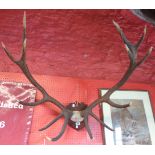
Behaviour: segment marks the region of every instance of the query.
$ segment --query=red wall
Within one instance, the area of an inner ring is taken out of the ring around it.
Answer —
[[[139,56],[144,55],[147,50],[151,45],[155,47],[155,35],[154,26],[143,21],[134,16],[129,10],[27,10],[27,61],[32,73],[44,75],[50,75],[85,78],[111,80],[119,80],[126,68],[129,62],[123,44],[117,31],[112,23],[112,19],[118,22],[123,29],[129,39],[134,42],[140,37],[145,25],[147,25],[147,33],[145,41],[139,50]],[[3,41],[11,51],[15,57],[19,57],[19,53],[21,46],[22,22],[23,10],[0,10],[0,41]],[[138,68],[129,80],[131,82],[138,82],[154,84],[155,80],[155,68],[154,70],[155,63],[154,59],[155,55],[154,51],[152,54],[144,64]],[[0,71],[5,72],[22,72],[7,58],[2,49],[0,49]]]

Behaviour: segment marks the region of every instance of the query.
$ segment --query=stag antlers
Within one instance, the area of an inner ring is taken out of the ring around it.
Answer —
[[[100,103],[105,102],[114,107],[119,108],[124,108],[129,106],[129,104],[121,105],[119,105],[113,102],[110,98],[111,94],[115,91],[119,89],[128,79],[132,73],[138,66],[144,62],[151,53],[153,48],[151,46],[150,48],[143,58],[138,61],[137,58],[138,49],[140,45],[144,39],[146,32],[146,27],[144,28],[144,32],[143,34],[136,44],[132,44],[126,37],[119,25],[114,21],[113,20],[113,24],[114,24],[122,39],[124,43],[129,57],[130,63],[128,68],[124,75],[119,82],[115,84],[112,88],[109,89],[105,95],[99,98],[92,102],[89,106],[85,107],[85,109],[81,111],[80,115],[84,118],[84,123],[87,131],[91,139],[92,137],[93,139],[92,134],[90,128],[88,124],[88,117],[89,115],[96,119],[97,121],[108,129],[113,131],[113,129],[108,126],[95,115],[92,111],[93,108]],[[37,82],[31,74],[28,67],[26,63],[26,15],[24,12],[23,23],[23,35],[22,48],[21,52],[22,54],[20,59],[19,60],[15,60],[6,47],[3,42],[1,43],[4,50],[7,55],[10,59],[12,61],[19,66],[22,71],[29,81],[42,93],[43,97],[42,99],[33,103],[18,102],[21,104],[29,106],[35,106],[43,103],[48,102],[52,103],[59,107],[62,111],[61,112],[55,119],[50,122],[44,127],[38,130],[40,131],[44,130],[51,126],[52,125],[58,120],[63,117],[65,118],[64,123],[60,132],[55,138],[51,138],[47,137],[49,139],[47,140],[55,141],[59,139],[63,134],[64,133],[68,123],[72,116],[74,111],[66,107],[60,102],[58,101],[47,93],[45,89]]]

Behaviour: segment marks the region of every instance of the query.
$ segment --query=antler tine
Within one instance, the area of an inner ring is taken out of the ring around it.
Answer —
[[[26,37],[26,12],[24,10],[23,23],[23,43]]]
[[[46,130],[48,128],[52,125],[58,120],[62,117],[63,117],[63,114],[62,113],[58,115],[55,119],[50,122],[44,127],[38,130],[41,131]]]
[[[3,42],[1,42],[2,47],[5,52],[12,62],[13,61],[14,63],[18,63],[17,62],[14,58],[10,53],[9,50],[8,50]]]
[[[144,62],[150,55],[152,53],[153,47],[151,46],[148,51],[142,59],[138,62],[137,61],[137,66],[138,66]]]
[[[26,53],[26,12],[24,12],[23,21],[23,38],[22,45],[23,43],[21,54],[22,52],[21,59],[25,59],[26,57],[25,53],[26,55],[25,51]]]
[[[120,105],[115,103],[111,100],[109,99],[107,102],[110,106],[118,108],[126,108],[130,106],[130,102],[129,104]]]
[[[120,34],[123,41],[126,45],[129,45],[129,47],[132,46],[131,42],[127,39],[124,33],[120,27],[118,23],[116,23],[113,19],[113,24],[114,24],[117,30]],[[131,51],[132,51],[132,50],[131,49]]]
[[[69,117],[67,117],[69,116],[65,117],[65,120],[61,130],[57,136],[53,138],[47,137],[46,135],[46,139],[50,141],[56,141],[61,138],[64,133],[68,123]]]
[[[20,104],[27,106],[35,106],[40,104],[46,102],[46,99],[44,98],[40,100],[35,102],[31,102],[27,103],[28,102],[19,101]]]
[[[147,26],[145,25],[143,34],[140,39],[139,39],[135,45],[135,48],[138,49],[140,45],[143,41],[145,37],[147,29]]]
[[[93,138],[91,130],[88,123],[88,113],[86,114],[85,112],[84,117],[84,119],[85,127],[87,131],[90,138],[92,139]]]
[[[102,121],[90,110],[86,110],[84,113],[84,121],[86,129],[90,138],[92,139],[93,138],[91,130],[88,123],[88,116],[89,114],[94,118],[101,124],[107,128],[108,129],[112,131],[115,131],[107,125]],[[86,113],[86,111],[87,111],[87,112]]]
[[[15,60],[14,58],[6,47],[4,43],[2,41],[1,44],[3,49],[7,55],[11,60],[12,61],[18,65],[20,64],[17,64],[21,62],[21,60],[25,59],[26,44],[26,14],[24,11],[23,22],[23,36],[22,47],[22,51],[21,49],[22,53],[21,51],[22,55],[21,58],[19,60]]]
[[[111,128],[102,121],[92,112],[90,112],[90,115],[97,120],[97,121],[108,129],[112,131],[113,131],[115,130]]]
[[[130,59],[131,63],[136,63],[132,61],[137,58],[137,50],[142,42],[143,42],[144,38],[145,38],[146,32],[147,27],[145,25],[143,34],[137,42],[136,44],[132,44],[126,37],[124,33],[120,27],[119,24],[114,21],[113,22],[113,23],[115,26],[118,32],[119,32],[122,39],[124,43]]]

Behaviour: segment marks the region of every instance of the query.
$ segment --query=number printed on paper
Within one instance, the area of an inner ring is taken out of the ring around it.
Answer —
[[[0,128],[4,128],[5,126],[5,121],[1,121],[0,119]]]

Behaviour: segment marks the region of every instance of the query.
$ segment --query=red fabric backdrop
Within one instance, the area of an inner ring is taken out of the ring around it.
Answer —
[[[59,121],[50,128],[42,132],[39,132],[38,129],[42,127],[57,115],[58,109],[52,105],[48,103],[34,107],[34,112],[31,133],[29,139],[29,144],[104,144],[101,132],[101,128],[99,124],[93,118],[89,117],[89,123],[92,130],[93,136],[93,140],[90,139],[85,129],[78,132],[67,126],[65,133],[59,141],[55,142],[49,142],[44,139],[45,135],[52,136],[52,137],[56,135],[60,129],[63,122],[63,118]],[[100,80],[84,79],[65,77],[48,76],[40,75],[35,75],[35,77],[40,84],[46,89],[49,94],[56,98],[60,101],[65,105],[68,103],[73,102],[77,100],[79,101],[83,101],[87,104],[89,104],[98,97],[99,93],[99,88],[108,88],[112,86],[115,82],[108,81],[104,80]],[[150,94],[153,111],[155,111],[155,86],[146,84],[132,83],[126,83],[121,89],[142,90],[149,90]],[[0,72],[0,79],[2,80],[9,81],[28,82],[24,75],[19,73],[4,73]],[[99,116],[99,107],[95,107],[95,113]],[[38,101],[41,97],[41,94],[38,91],[36,98]]]

